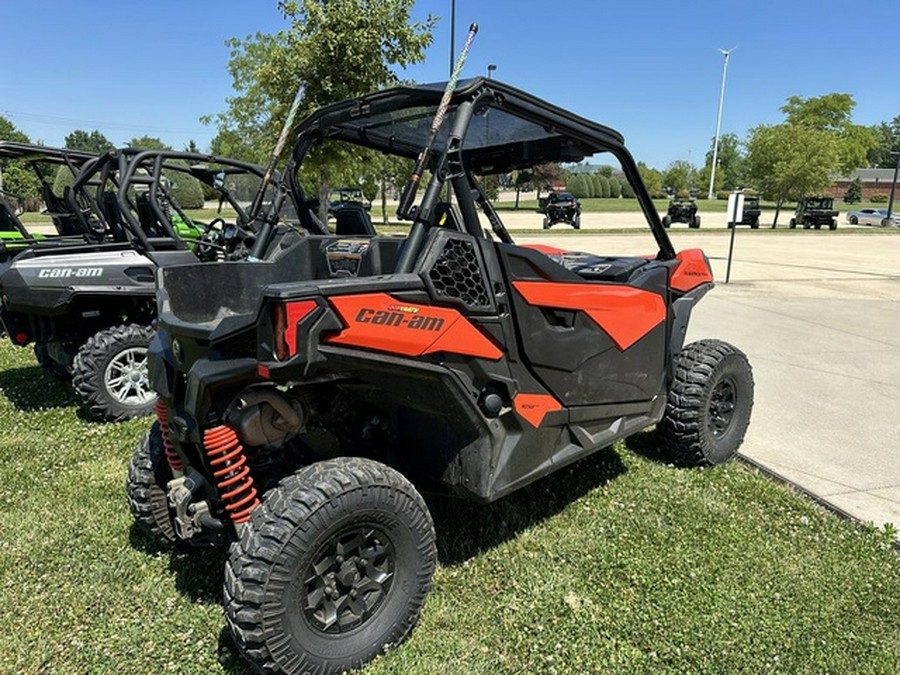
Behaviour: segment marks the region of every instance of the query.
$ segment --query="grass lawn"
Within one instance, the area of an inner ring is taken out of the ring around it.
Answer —
[[[650,434],[642,434],[487,507],[429,497],[437,528],[440,563],[420,625],[408,643],[368,667],[369,673],[800,672],[900,672],[900,559],[883,532],[851,525],[739,463],[707,471],[673,469],[660,460]],[[148,421],[103,425],[80,419],[67,385],[53,380],[33,363],[30,353],[2,342],[0,356],[0,673],[243,673],[219,607],[223,552],[156,553],[132,528],[123,488],[127,460]]]

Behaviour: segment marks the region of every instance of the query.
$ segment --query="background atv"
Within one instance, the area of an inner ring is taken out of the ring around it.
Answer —
[[[575,196],[567,192],[551,192],[547,199],[545,214],[543,221],[543,229],[549,229],[553,224],[562,223],[572,225],[575,230],[580,229],[582,208],[580,203]]]
[[[688,223],[690,228],[700,228],[700,217],[697,213],[697,204],[693,198],[687,199],[676,197],[670,199],[666,215],[662,218],[662,223],[664,227],[668,228],[674,223]]]
[[[748,225],[753,229],[758,229],[761,213],[759,202],[759,197],[755,196],[745,195],[744,201],[742,218],[736,224],[739,225]],[[726,227],[730,228],[734,227],[735,223],[729,221]]]
[[[247,257],[256,245],[250,215],[224,184],[244,184],[250,176],[258,185],[264,169],[243,162],[197,154],[129,149],[107,154],[84,168],[68,193],[69,207],[77,216],[84,231],[93,233],[95,241],[61,249],[34,247],[14,258],[0,278],[3,296],[0,317],[15,345],[34,344],[37,360],[59,377],[71,375],[73,388],[87,410],[96,417],[113,421],[151,413],[156,397],[147,380],[146,354],[155,315],[155,269],[160,266],[207,260]],[[208,223],[192,222],[170,193],[173,180],[185,180],[188,175],[217,190],[235,215],[233,223],[217,218]],[[89,184],[96,184],[96,191],[83,189]],[[256,256],[266,255],[264,245]]]
[[[137,526],[162,545],[182,541],[201,546],[230,543],[224,586],[226,620],[242,654],[263,672],[340,672],[356,668],[409,636],[424,603],[436,562],[435,534],[428,509],[414,484],[490,503],[623,437],[657,424],[673,459],[688,465],[716,465],[734,456],[748,427],[753,395],[751,367],[739,349],[715,339],[682,345],[691,309],[713,285],[709,262],[699,249],[675,253],[620,133],[564,111],[501,82],[480,78],[463,82],[450,99],[446,133],[430,135],[422,111],[437,114],[443,86],[401,87],[330,105],[303,121],[287,177],[294,181],[310,149],[319,142],[355,144],[412,160],[428,142],[431,181],[415,207],[416,177],[403,193],[398,215],[413,222],[407,237],[314,235],[302,237],[278,259],[254,265],[222,263],[165,267],[159,272],[159,329],[150,347],[150,378],[160,397],[157,420],[134,452],[126,489]],[[526,169],[538,163],[580,161],[601,153],[620,164],[648,221],[657,255],[606,256],[515,244],[479,184],[477,176]],[[313,216],[306,208],[297,214],[307,230]],[[450,183],[456,202],[439,201]],[[478,208],[492,228],[492,237],[482,229]]]
[[[789,227],[793,229],[800,225],[804,229],[814,228],[818,230],[825,226],[832,230],[837,230],[837,217],[840,213],[833,209],[833,198],[816,196],[814,197],[805,197],[798,201],[794,217],[790,220]]]

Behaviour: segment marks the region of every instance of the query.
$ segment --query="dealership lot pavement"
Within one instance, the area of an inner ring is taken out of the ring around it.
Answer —
[[[855,234],[806,231],[787,233],[738,229],[730,284],[724,284],[729,232],[694,233],[680,227],[669,231],[677,249],[702,247],[711,259],[718,286],[697,305],[689,330],[688,340],[719,336],[745,350],[755,371],[756,393],[753,418],[741,453],[856,518],[880,525],[891,523],[900,530],[900,272],[900,233]],[[649,233],[606,235],[575,234],[554,228],[546,237],[517,236],[518,243],[540,242],[603,254],[651,252],[655,249]]]

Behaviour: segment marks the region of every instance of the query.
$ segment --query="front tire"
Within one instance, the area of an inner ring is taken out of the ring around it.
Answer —
[[[101,330],[90,338],[75,356],[72,367],[74,389],[84,405],[94,417],[110,421],[118,421],[148,415],[153,411],[156,395],[150,386],[147,371],[147,349],[154,332],[151,327],[129,324]]]
[[[667,215],[663,217],[662,222],[662,223],[665,228],[669,228],[671,225],[672,221],[671,217]]]
[[[795,218],[791,218],[790,222],[789,223],[789,228],[791,229],[795,229],[797,224]]]
[[[165,451],[159,422],[154,422],[135,449],[129,465],[126,483],[126,491],[130,510],[138,528],[159,547],[168,548],[177,542],[177,538],[166,492],[166,486],[173,476],[165,457]]]
[[[858,223],[858,218],[855,216],[850,216],[849,219],[849,223],[852,225],[857,225]]]
[[[717,340],[702,340],[687,346],[676,359],[674,381],[669,392],[665,415],[659,425],[669,453],[681,464],[689,466],[711,466],[724,463],[735,455],[742,442],[748,426],[753,403],[754,384],[750,365],[745,355],[731,344]]]
[[[701,220],[699,215],[696,215],[692,217],[689,227],[695,229],[701,228],[700,227]]]
[[[430,586],[436,558],[435,537],[431,517],[421,496],[403,476],[385,465],[363,458],[343,457],[308,465],[267,493],[231,547],[225,573],[224,592],[226,619],[241,653],[262,672],[335,673],[356,669],[406,639],[416,624]]]

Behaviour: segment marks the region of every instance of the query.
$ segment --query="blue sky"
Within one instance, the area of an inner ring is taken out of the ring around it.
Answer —
[[[457,50],[472,20],[481,25],[463,76],[485,75],[488,63],[498,66],[493,76],[623,132],[635,157],[659,168],[678,158],[701,164],[714,134],[723,56],[716,49],[736,47],[729,64],[721,132],[743,135],[754,125],[781,121],[779,108],[790,94],[808,97],[834,92],[852,93],[857,103],[853,121],[871,125],[900,115],[900,89],[897,72],[900,49],[900,1],[864,0],[854,3],[831,0],[660,1],[536,0],[457,0]],[[191,138],[205,149],[216,130],[199,123],[199,116],[223,110],[231,90],[226,39],[286,27],[274,0],[81,0],[10,0],[4,8],[4,38],[0,43],[0,112],[33,139],[58,146],[72,129],[99,130],[117,145],[147,133],[180,148]],[[429,13],[440,17],[426,61],[400,74],[421,82],[446,79],[449,68],[449,21],[451,0],[418,0],[414,14],[422,19]]]

